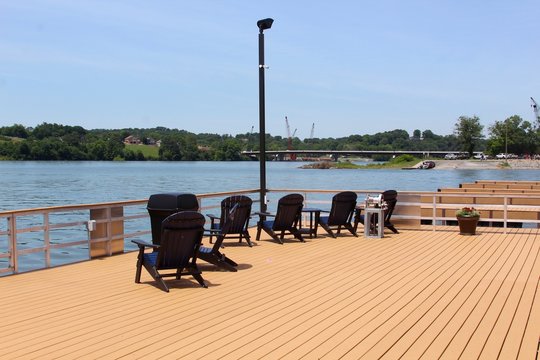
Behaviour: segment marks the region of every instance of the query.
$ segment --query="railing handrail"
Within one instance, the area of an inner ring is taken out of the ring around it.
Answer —
[[[399,194],[406,195],[436,196],[453,197],[480,197],[491,198],[495,197],[500,198],[508,197],[515,198],[540,198],[540,193],[522,194],[518,194],[500,193],[502,194],[479,192],[450,193],[434,191],[418,191],[410,190],[408,191],[398,191]],[[372,189],[368,190],[364,189],[331,189],[333,190],[325,189],[289,189],[285,188],[283,189],[268,189],[268,192],[276,192],[321,193],[335,193],[345,191],[350,191],[362,194],[368,194],[381,193],[385,191],[380,189],[376,190]]]
[[[112,254],[111,247],[112,241],[148,235],[152,232],[146,228],[128,232],[124,231],[123,224],[129,221],[141,219],[149,216],[147,212],[139,211],[124,216],[124,208],[135,206],[145,205],[149,199],[140,199],[97,203],[44,207],[29,209],[9,210],[0,212],[0,219],[7,219],[7,227],[4,231],[0,226],[0,235],[7,238],[9,247],[6,251],[0,250],[0,259],[9,258],[8,268],[0,268],[0,273],[10,272],[14,273],[18,272],[20,255],[43,252],[45,256],[46,267],[50,266],[50,250],[63,248],[88,243],[89,250],[92,244],[106,243],[107,255]],[[431,220],[435,231],[436,222],[447,221],[455,218],[450,210],[464,206],[474,206],[480,209],[486,209],[503,212],[485,219],[488,221],[499,222],[503,224],[505,231],[509,222],[527,222],[533,224],[540,224],[540,216],[533,219],[519,219],[519,211],[534,212],[540,213],[540,201],[530,204],[512,204],[511,199],[540,199],[540,194],[520,194],[472,192],[458,193],[444,193],[437,191],[398,191],[403,200],[398,202],[398,207],[419,209],[418,213],[403,213],[395,212],[393,216],[397,219],[416,221],[419,225],[421,220]],[[50,223],[50,215],[57,213],[64,213],[86,211],[106,212],[106,216],[96,218],[93,222],[106,228],[103,234],[94,234],[91,238],[87,228],[87,239],[77,236],[70,238],[66,242],[54,243],[49,233],[58,229],[75,228],[77,232],[83,230],[85,225],[89,226],[89,221],[82,220]],[[321,199],[316,197],[307,198],[309,194],[333,194],[343,191],[353,191],[359,194],[371,194],[384,192],[383,190],[365,189],[284,189],[268,189],[268,193],[303,193],[307,204],[330,204],[330,198]],[[201,200],[241,194],[259,193],[259,189],[243,189],[243,190],[197,194],[201,211],[219,207],[219,201],[214,202],[204,207]],[[20,248],[17,238],[18,234],[43,232],[43,238],[39,246]],[[459,201],[444,203],[437,202],[439,197],[450,198],[489,198],[498,199],[492,204],[477,204],[463,203]],[[23,226],[17,219],[26,216],[42,217],[42,221]],[[121,234],[112,233],[113,223],[122,223],[122,230]],[[432,212],[430,216],[422,215],[422,209],[433,207]],[[121,208],[119,213],[112,213],[114,208]],[[512,210],[515,214],[510,220],[509,215]]]
[[[7,230],[0,229],[0,236],[6,236],[8,240],[8,247],[7,251],[0,250],[0,259],[9,258],[8,268],[0,268],[0,273],[17,273],[19,268],[19,256],[42,252],[45,260],[45,268],[51,267],[51,261],[50,250],[55,249],[61,249],[88,244],[89,259],[92,257],[90,246],[101,243],[105,243],[106,255],[112,255],[111,243],[116,240],[120,240],[152,234],[150,230],[137,230],[130,232],[126,232],[122,224],[122,230],[120,234],[113,233],[113,223],[123,223],[130,220],[134,220],[149,217],[148,213],[140,211],[136,214],[124,215],[124,207],[146,205],[149,199],[130,200],[83,204],[43,207],[28,209],[9,210],[0,212],[0,219],[7,219]],[[100,225],[104,227],[104,234],[91,236],[88,227],[91,221],[81,220],[75,221],[50,223],[50,215],[57,213],[65,213],[87,211],[91,212],[93,210],[104,210],[107,215],[105,217],[92,220],[96,226]],[[219,207],[219,203],[208,206],[203,206],[202,199],[217,198],[240,194],[258,193],[259,189],[245,189],[236,191],[196,194],[201,210],[205,210]],[[82,236],[69,237],[67,241],[52,243],[51,231],[70,228],[77,232],[85,229],[87,234],[86,239]],[[18,247],[18,235],[27,233],[43,233],[40,244],[25,248]],[[27,226],[21,226],[17,218],[28,217],[42,217],[40,221],[32,218],[32,223]],[[121,216],[111,213],[114,208],[121,208]]]
[[[6,210],[0,211],[0,217],[15,215],[49,212],[56,212],[78,210],[83,210],[107,207],[112,206],[137,205],[146,203],[149,199],[137,199],[135,200],[127,200],[95,203],[85,204],[63,205],[26,209]],[[199,198],[208,198],[220,196],[250,193],[255,193],[259,191],[258,189],[245,189],[247,190],[242,190],[226,192],[220,192],[200,194],[194,194]]]

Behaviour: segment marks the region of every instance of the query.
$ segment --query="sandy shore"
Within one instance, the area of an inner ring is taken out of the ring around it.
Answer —
[[[440,169],[540,169],[540,160],[531,160],[517,159],[515,160],[508,160],[508,166],[504,166],[504,160],[486,160],[482,161],[478,160],[435,160],[436,166],[433,170]]]

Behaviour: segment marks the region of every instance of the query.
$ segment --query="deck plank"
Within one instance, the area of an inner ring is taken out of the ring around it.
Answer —
[[[360,356],[366,354],[372,357],[380,357],[385,356],[391,358],[397,353],[401,353],[433,322],[435,317],[440,314],[444,305],[449,303],[456,288],[468,271],[470,266],[474,266],[472,260],[481,252],[489,252],[492,245],[488,242],[475,242],[464,238],[458,246],[454,248],[452,254],[445,254],[451,258],[423,277],[415,289],[415,298],[409,303],[404,306],[390,319],[367,339],[355,345],[349,353],[348,357]]]
[[[142,284],[134,284],[136,253],[131,253],[39,271],[0,278],[2,357],[11,358],[186,358],[223,359],[284,358],[288,359],[383,358],[479,358],[491,359],[534,358],[540,333],[540,239],[537,229],[511,229],[507,235],[500,229],[482,229],[476,237],[459,236],[455,228],[422,231],[404,230],[399,234],[387,233],[384,239],[343,236],[336,239],[325,237],[310,239],[305,244],[292,240],[281,246],[265,238],[252,248],[231,244],[223,251],[242,265],[237,273],[217,271],[210,265],[202,265],[209,288],[203,289],[189,277],[176,283],[167,294],[156,288],[148,275],[143,272]]]
[[[480,358],[488,359],[497,357],[504,358],[512,357],[519,353],[519,345],[524,335],[526,326],[526,319],[529,317],[531,304],[534,299],[534,293],[536,288],[534,285],[534,279],[540,279],[540,266],[536,266],[540,260],[540,247],[538,242],[534,243],[518,278],[512,282],[512,291],[508,297],[506,302],[501,310],[500,315],[490,337],[486,343],[482,352]],[[512,344],[516,344],[512,349]]]
[[[515,236],[511,237],[506,241],[499,241],[490,256],[478,258],[474,267],[464,275],[462,283],[457,283],[452,299],[448,299],[445,308],[437,318],[406,353],[408,356],[427,359],[440,357],[445,353],[449,356],[456,352],[446,351],[457,336],[471,335],[470,329],[465,329],[464,325],[484,293],[488,290],[490,282],[507,260],[509,253],[520,245],[514,241]]]

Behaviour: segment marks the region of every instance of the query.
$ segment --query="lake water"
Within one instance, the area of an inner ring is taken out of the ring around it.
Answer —
[[[145,199],[153,193],[180,191],[199,193],[229,191],[259,187],[259,162],[32,162],[0,161],[0,210],[25,209],[45,206],[82,204],[122,200]],[[406,171],[399,169],[359,170],[328,170],[298,169],[303,163],[295,162],[267,162],[267,188],[308,189],[386,189],[434,191],[442,187],[456,187],[463,182],[471,182],[478,179],[523,180],[540,179],[540,170],[448,170]]]
[[[124,200],[147,199],[151,194],[178,191],[201,193],[254,189],[259,187],[259,162],[28,162],[0,161],[0,211],[62,205],[85,204]],[[300,169],[301,162],[267,162],[267,188],[274,189],[382,190],[386,189],[428,191],[434,191],[442,187],[457,187],[460,183],[483,179],[514,180],[540,180],[540,170],[420,170],[382,169],[326,170]],[[57,265],[87,259],[88,246],[78,246],[51,250],[51,263]],[[51,244],[84,239],[87,235],[86,230],[80,227],[69,229],[58,229],[51,233]],[[43,232],[19,233],[16,244],[20,250],[43,247]],[[44,256],[42,252],[19,256],[19,271],[27,271],[44,267]],[[87,210],[68,214],[59,213],[51,214],[50,224],[66,222],[85,221],[89,218]],[[148,230],[149,224],[147,219],[137,219],[126,224],[126,231]],[[17,218],[20,226],[40,226],[42,218]],[[9,252],[8,236],[0,236],[0,254]],[[311,195],[310,200],[330,200],[331,194]],[[271,194],[269,209],[273,208],[282,194]],[[8,258],[0,258],[0,268],[7,268]],[[124,246],[128,250],[136,247],[126,238]],[[0,220],[0,231],[7,231],[7,222]],[[220,199],[203,202],[205,206],[218,204]],[[126,211],[146,212],[143,205],[139,208]]]

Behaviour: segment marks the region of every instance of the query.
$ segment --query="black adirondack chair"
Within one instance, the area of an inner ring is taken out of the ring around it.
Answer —
[[[160,245],[138,240],[132,240],[139,248],[135,281],[136,283],[140,283],[141,272],[143,265],[157,283],[158,287],[164,291],[169,292],[169,289],[163,279],[165,277],[174,277],[179,280],[181,275],[191,275],[198,281],[201,286],[207,287],[196,263],[199,249],[204,231],[204,226],[205,220],[203,215],[194,211],[184,211],[168,216],[162,223],[161,241]],[[171,270],[174,269],[174,273],[161,274],[160,270]],[[149,253],[145,253],[145,248],[153,248],[155,252]]]
[[[213,247],[209,247],[201,246],[199,250],[199,259],[203,260],[226,270],[236,272],[238,264],[220,252],[224,238],[237,224],[237,216],[244,216],[245,204],[237,203],[227,212],[227,216],[220,222],[221,228],[217,229],[209,229],[210,236],[216,236],[216,241]],[[251,207],[251,202],[248,206]]]
[[[283,244],[283,239],[285,234],[292,234],[297,239],[303,242],[305,241],[297,227],[298,222],[300,218],[304,199],[301,194],[290,194],[281,198],[278,202],[276,214],[266,213],[257,213],[260,218],[258,222],[256,240],[260,239],[261,230],[263,230],[271,236],[276,241],[281,244]],[[267,220],[268,217],[272,217],[274,220]]]
[[[238,238],[241,243],[243,238],[251,248],[252,246],[251,239],[248,230],[250,216],[253,201],[249,197],[242,195],[236,195],[225,198],[221,203],[221,215],[218,217],[212,214],[207,214],[211,221],[210,228],[211,232],[210,239],[211,244],[214,235],[220,235],[224,238]],[[230,216],[231,210],[235,206],[234,216],[229,219],[230,221],[226,229],[223,225]]]
[[[387,208],[384,212],[384,226],[390,230],[394,233],[398,234],[399,232],[391,222],[391,217],[397,202],[397,197],[398,193],[394,190],[387,190],[382,193],[383,200],[387,203]],[[364,215],[357,213],[357,216],[355,218],[355,223],[354,227],[356,231],[359,222],[364,224]],[[371,223],[375,224],[378,220],[376,219]]]
[[[352,222],[356,206],[357,194],[350,191],[344,191],[346,192],[341,192],[333,196],[331,210],[322,212],[328,212],[329,216],[321,216],[319,222],[321,226],[328,234],[334,238],[338,237],[331,229],[335,229],[338,235],[343,227],[355,236],[358,236]]]

